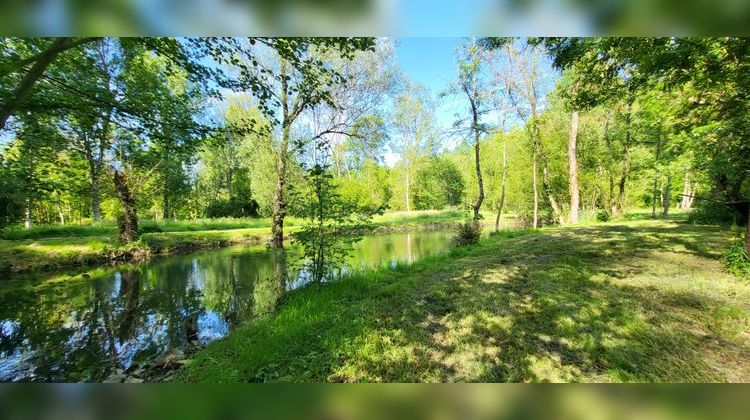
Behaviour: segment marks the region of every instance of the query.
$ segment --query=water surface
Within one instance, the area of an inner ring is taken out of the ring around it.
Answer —
[[[260,247],[248,248],[232,248],[161,259],[138,265],[125,265],[69,275],[42,276],[32,280],[26,279],[0,284],[0,381],[101,381],[117,369],[125,370],[138,363],[147,361],[172,350],[204,345],[225,335],[234,327],[263,315],[272,313],[280,297],[287,291],[303,286],[305,276],[286,266],[285,261]],[[348,269],[373,268],[411,262],[448,249],[451,231],[426,231],[369,236],[356,243],[347,264]]]

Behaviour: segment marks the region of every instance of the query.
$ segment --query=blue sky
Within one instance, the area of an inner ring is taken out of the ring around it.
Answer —
[[[411,81],[417,82],[429,88],[434,96],[446,91],[458,78],[456,51],[463,43],[468,42],[470,38],[450,37],[439,38],[435,37],[400,37],[395,39],[395,49],[396,59],[400,68]],[[467,118],[469,110],[466,99],[458,95],[452,95],[438,101],[438,107],[435,111],[439,132],[450,128],[457,119]],[[558,75],[552,68],[548,58],[544,58],[541,63],[542,79],[541,94],[544,95],[553,87]],[[444,136],[441,140],[445,148],[452,149],[463,139]],[[393,165],[399,159],[398,155],[387,153],[385,161],[389,165]],[[490,113],[486,115],[487,122],[495,120],[497,114]],[[511,124],[520,122],[511,115]]]
[[[447,82],[456,78],[456,59],[455,50],[467,39],[461,38],[396,38],[396,54],[399,65],[410,78],[427,86],[436,91],[445,87]]]
[[[468,39],[464,38],[409,38],[396,38],[396,56],[399,66],[410,79],[428,87],[434,96],[447,90],[450,83],[455,81],[457,77],[456,49]],[[460,102],[447,97],[436,111],[437,120],[441,127],[449,127],[455,120],[455,113],[461,111],[457,106]]]

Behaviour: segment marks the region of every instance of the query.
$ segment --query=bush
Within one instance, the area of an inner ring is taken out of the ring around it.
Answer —
[[[425,167],[421,168],[417,173],[413,189],[413,198],[414,207],[418,210],[436,209],[440,210],[448,206],[452,206],[459,205],[464,194],[465,185],[461,173],[456,165],[448,159],[440,158],[432,158]]]
[[[598,210],[596,214],[596,220],[600,222],[606,222],[610,219],[610,214],[605,210]]]
[[[748,256],[744,249],[744,240],[737,240],[727,251],[724,255],[722,261],[727,271],[742,278],[750,280],[750,256]]]
[[[453,238],[452,242],[454,246],[459,247],[478,243],[481,235],[481,227],[478,221],[468,220],[458,226],[457,236]]]
[[[161,226],[158,225],[154,223],[140,223],[139,226],[139,233],[143,234],[144,233],[160,233],[164,232],[164,231]]]
[[[205,211],[205,216],[209,218],[234,217],[234,218],[245,217],[258,217],[258,203],[253,199],[243,199],[233,198],[230,200],[217,200],[210,203]]]
[[[723,204],[705,200],[699,201],[695,208],[691,210],[688,216],[688,222],[694,224],[731,224],[735,222],[735,214],[733,210]]]

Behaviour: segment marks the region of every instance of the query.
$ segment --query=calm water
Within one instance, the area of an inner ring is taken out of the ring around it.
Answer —
[[[158,260],[136,266],[123,266],[80,273],[72,281],[69,275],[12,282],[0,286],[0,381],[101,381],[117,368],[127,369],[135,363],[149,360],[173,349],[206,344],[225,335],[232,328],[244,322],[273,311],[279,298],[287,291],[304,285],[303,278],[292,269],[286,270],[283,261],[260,248],[232,248]],[[349,268],[391,266],[399,262],[410,263],[425,256],[446,251],[453,232],[438,231],[388,234],[367,237],[357,243],[348,264]]]

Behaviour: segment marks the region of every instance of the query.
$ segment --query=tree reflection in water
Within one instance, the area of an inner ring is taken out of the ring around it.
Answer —
[[[292,256],[261,249],[228,249],[153,261],[145,264],[93,271],[89,277],[42,278],[5,284],[0,289],[0,381],[101,381],[118,369],[126,370],[170,351],[208,343],[223,336],[233,327],[272,313],[284,292],[304,284],[304,275],[287,267],[287,262]],[[356,245],[348,264],[350,268],[371,267],[412,261],[447,248],[451,232],[425,232],[367,237]]]

